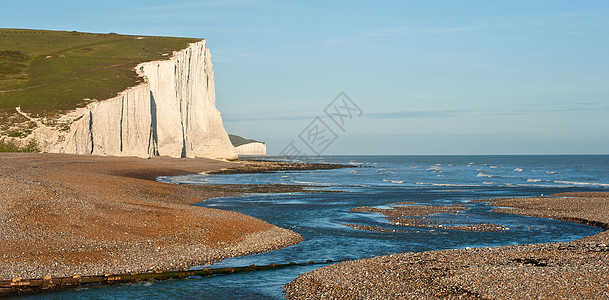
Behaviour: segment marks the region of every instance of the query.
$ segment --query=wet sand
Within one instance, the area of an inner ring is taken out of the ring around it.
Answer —
[[[291,299],[491,299],[605,299],[609,297],[609,230],[571,242],[437,251],[398,254],[335,264],[303,274],[285,286],[286,296]],[[593,193],[567,193],[544,197],[504,199],[495,200],[490,204],[502,207],[513,207],[495,209],[500,212],[558,219],[592,225],[606,229],[609,224],[609,192]]]
[[[153,181],[157,176],[180,175],[221,170],[238,164],[206,159],[137,158],[85,156],[53,154],[24,154],[0,153],[0,279],[53,277],[153,271],[185,268],[189,266],[217,261],[223,258],[272,250],[295,244],[302,240],[301,236],[291,231],[279,228],[268,223],[239,213],[192,206],[191,204],[213,197],[231,195],[232,191],[224,189],[199,189]]]

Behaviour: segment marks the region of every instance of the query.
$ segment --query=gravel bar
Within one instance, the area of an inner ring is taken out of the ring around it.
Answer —
[[[280,171],[295,171],[318,170],[326,170],[348,168],[355,168],[356,166],[349,165],[322,163],[297,163],[261,160],[247,159],[240,161],[240,166],[208,172],[208,174],[241,174],[264,173],[268,173]]]
[[[598,234],[570,242],[436,251],[416,253],[404,253],[340,263],[314,270],[298,277],[283,288],[288,299],[583,299],[609,299],[609,231],[604,231]],[[491,204],[502,208],[494,209],[500,212],[558,219],[597,226],[606,230],[609,223],[609,193],[602,192],[556,194],[549,197],[541,197],[489,200]]]

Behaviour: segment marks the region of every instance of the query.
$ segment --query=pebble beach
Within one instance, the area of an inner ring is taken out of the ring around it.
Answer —
[[[264,252],[295,244],[303,240],[299,234],[280,228],[258,219],[234,212],[198,207],[190,205],[208,198],[227,195],[226,191],[218,192],[187,188],[182,186],[153,181],[157,177],[216,171],[234,167],[241,164],[205,159],[176,159],[159,157],[151,159],[120,157],[81,156],[57,154],[17,154],[1,153],[0,158],[0,280],[52,277],[97,275],[101,274],[156,271],[182,269],[195,265],[211,263],[229,257]]]
[[[290,299],[532,299],[609,299],[609,233],[604,231],[598,234],[570,242],[435,251],[397,254],[345,262],[325,267],[303,274],[284,287],[285,296]],[[538,217],[551,218],[597,226],[606,229],[609,222],[609,192],[587,192],[583,193],[565,193],[542,197],[484,200],[495,206],[502,207],[495,210],[500,212]]]

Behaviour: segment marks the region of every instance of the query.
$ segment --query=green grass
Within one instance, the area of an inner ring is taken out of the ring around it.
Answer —
[[[188,44],[201,40],[190,38],[149,37],[140,38],[133,36],[113,34],[97,34],[74,32],[14,29],[0,29],[0,127],[14,124],[1,124],[15,114],[15,107],[20,106],[23,111],[35,117],[52,116],[86,105],[90,99],[104,100],[115,96],[120,92],[141,82],[133,68],[141,62],[168,59],[174,51],[186,48]],[[0,135],[7,135],[1,129]]]
[[[237,147],[246,144],[257,142],[259,142],[259,141],[252,139],[247,139],[240,136],[229,134],[229,138],[234,147]]]
[[[0,139],[0,152],[39,152],[38,146],[34,141],[30,141],[26,146],[20,146],[17,144],[11,141],[3,140],[5,139]]]

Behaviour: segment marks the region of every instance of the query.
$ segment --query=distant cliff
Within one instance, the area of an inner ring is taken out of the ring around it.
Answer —
[[[252,139],[247,139],[240,136],[229,134],[229,138],[232,144],[235,148],[238,155],[266,155],[266,143],[257,141]]]
[[[157,156],[186,157],[204,157],[220,159],[233,159],[238,156],[223,126],[221,116],[215,105],[215,89],[210,52],[204,40],[191,44],[187,48],[177,52],[168,60],[141,63],[136,67],[138,74],[144,78],[144,82],[120,93],[115,97],[103,101],[95,102],[59,117],[60,124],[69,124],[62,128],[40,126],[32,133],[42,151],[58,153],[148,157]]]
[[[256,142],[254,143],[250,143],[242,145],[235,147],[236,150],[238,155],[255,155],[257,156],[266,155],[266,143]]]

